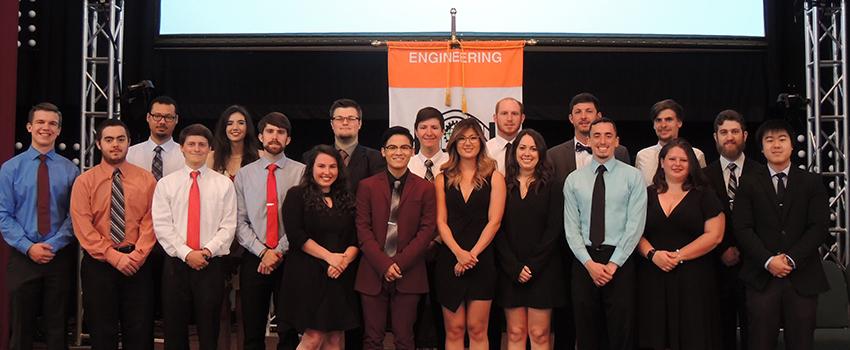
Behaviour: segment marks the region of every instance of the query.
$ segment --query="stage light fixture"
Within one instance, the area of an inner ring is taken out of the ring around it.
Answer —
[[[32,39],[31,39],[28,41],[28,45],[31,47],[35,47],[37,43],[36,40]]]
[[[799,150],[797,154],[799,158],[805,158],[806,154],[806,151],[802,150]]]
[[[802,143],[806,141],[806,139],[804,135],[800,134],[797,137],[797,141],[800,143]]]
[[[66,144],[64,143],[59,143],[57,148],[61,151],[64,151],[66,148]]]
[[[36,30],[36,26],[34,25],[29,25],[28,28],[29,32],[35,32]]]
[[[28,16],[31,18],[35,18],[36,16],[36,11],[32,10],[31,9],[28,13]]]
[[[20,142],[16,142],[15,144],[15,148],[18,150],[20,150],[23,146],[24,145]]]

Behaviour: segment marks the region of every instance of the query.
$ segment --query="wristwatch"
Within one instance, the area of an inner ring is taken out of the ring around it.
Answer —
[[[652,261],[652,259],[655,253],[656,253],[656,248],[655,250],[654,248],[647,252],[646,256],[647,260]]]

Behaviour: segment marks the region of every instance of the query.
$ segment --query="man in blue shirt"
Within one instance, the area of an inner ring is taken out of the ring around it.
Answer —
[[[588,165],[575,171],[568,176],[564,185],[564,206],[566,238],[570,248],[578,261],[572,265],[571,286],[577,335],[577,349],[633,349],[635,336],[635,291],[636,273],[634,263],[630,258],[643,232],[646,214],[647,192],[640,171],[614,158],[614,154],[619,142],[614,121],[602,117],[591,124],[589,142],[594,156]]]
[[[42,309],[47,349],[66,349],[65,329],[67,302],[75,269],[73,248],[64,249],[73,239],[71,221],[68,214],[71,188],[80,170],[68,159],[57,154],[54,150],[55,142],[61,130],[62,116],[57,107],[50,103],[39,103],[30,110],[26,127],[32,139],[30,148],[4,163],[0,169],[0,230],[5,240],[14,250],[10,252],[6,284],[10,296],[12,333],[10,344],[10,349],[32,349],[38,309]]]

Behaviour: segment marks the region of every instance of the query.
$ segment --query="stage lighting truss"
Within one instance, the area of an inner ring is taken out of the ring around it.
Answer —
[[[846,0],[834,1],[808,1],[804,3],[806,90],[809,101],[807,105],[807,137],[808,142],[807,163],[808,170],[822,174],[829,189],[830,223],[829,231],[836,239],[826,256],[835,256],[846,266],[850,266],[850,238],[848,234],[850,194],[848,190],[848,170],[850,170],[850,154],[848,154],[847,66],[846,29]]]
[[[81,98],[80,149],[79,166],[83,172],[94,165],[94,131],[98,120],[110,118],[120,118],[120,100],[123,54],[124,0],[84,0],[82,4],[83,8],[82,38],[82,71],[81,81],[82,87]],[[88,336],[82,332],[82,293],[78,287],[77,300],[77,325],[74,333],[76,345],[81,345],[83,338]]]

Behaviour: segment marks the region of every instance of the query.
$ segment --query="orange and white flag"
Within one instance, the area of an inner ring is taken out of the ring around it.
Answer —
[[[436,42],[388,42],[389,117],[390,126],[401,125],[413,130],[416,114],[421,108],[430,106],[439,109],[446,116],[447,135],[452,125],[464,117],[472,116],[478,119],[486,129],[494,130],[491,124],[496,102],[505,97],[512,97],[522,102],[523,41],[491,41],[461,42],[459,48],[451,48],[449,41]]]

